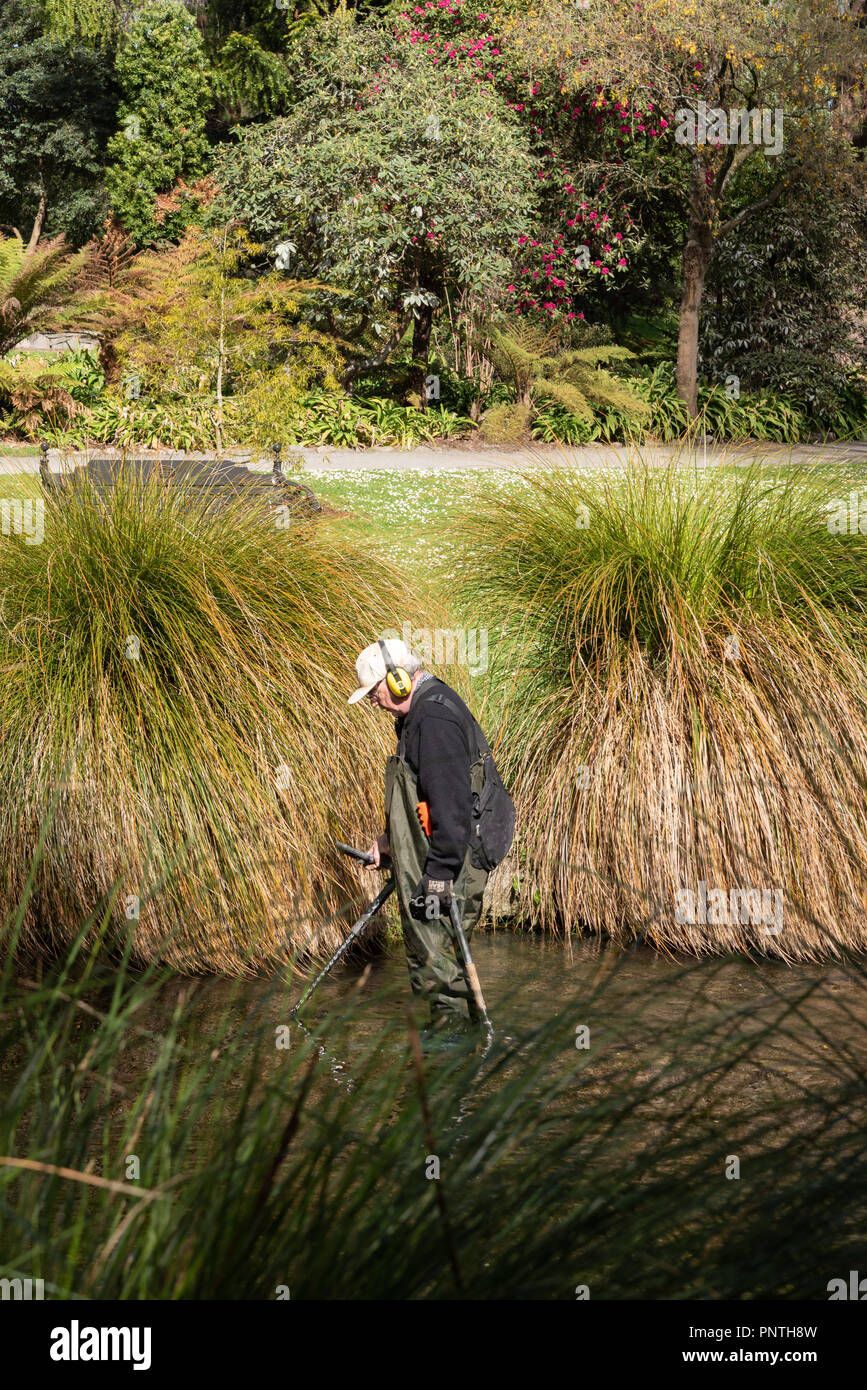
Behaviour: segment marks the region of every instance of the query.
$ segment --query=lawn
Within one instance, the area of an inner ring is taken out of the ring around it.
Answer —
[[[390,558],[405,557],[413,561],[426,561],[448,578],[454,544],[450,535],[450,523],[477,494],[506,493],[532,485],[532,476],[506,470],[472,469],[457,471],[418,470],[408,471],[365,470],[361,468],[335,471],[308,470],[304,475],[318,496],[340,511],[352,514],[348,523],[388,550]],[[852,488],[864,490],[864,511],[867,507],[867,462],[858,464],[836,464],[802,469],[804,486],[815,490],[820,509],[824,501],[846,497]],[[707,475],[707,488],[731,485],[744,475],[742,467],[734,464],[697,469],[697,480]],[[791,466],[770,462],[762,471],[770,482],[790,476]],[[585,478],[603,470],[581,469]],[[393,551],[395,540],[401,544],[398,556]]]
[[[532,485],[532,476],[508,470],[498,471],[488,469],[391,471],[359,468],[339,470],[305,470],[304,477],[319,498],[343,514],[333,522],[337,530],[359,535],[382,548],[383,556],[403,567],[407,563],[426,566],[429,580],[438,576],[447,584],[456,552],[450,524],[476,495],[505,494]],[[827,501],[845,499],[853,489],[863,493],[862,513],[867,514],[867,462],[803,467],[804,486],[815,490],[819,509]],[[38,474],[9,472],[1,477],[0,499],[42,495]],[[725,486],[736,482],[743,473],[743,468],[736,464],[697,469],[697,480],[707,474],[707,487]],[[762,470],[770,481],[790,475],[791,466],[774,461]],[[585,478],[603,470],[581,469]]]

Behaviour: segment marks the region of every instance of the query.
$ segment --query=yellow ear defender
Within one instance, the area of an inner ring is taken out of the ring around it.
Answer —
[[[387,671],[386,678],[387,687],[394,698],[401,700],[405,698],[411,693],[412,681],[405,669],[395,666],[391,658],[384,640],[380,638],[378,644],[382,652]]]

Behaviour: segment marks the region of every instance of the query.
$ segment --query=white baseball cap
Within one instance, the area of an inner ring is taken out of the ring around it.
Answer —
[[[348,703],[355,703],[366,697],[387,674],[387,668],[380,644],[376,642],[365,648],[360,654],[355,664],[359,686],[348,698]],[[394,666],[405,668],[412,655],[409,649],[401,639],[384,639],[384,644]]]

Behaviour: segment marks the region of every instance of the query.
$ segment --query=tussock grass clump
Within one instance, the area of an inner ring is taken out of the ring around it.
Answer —
[[[331,841],[377,828],[386,730],[345,704],[358,648],[410,611],[403,585],[356,540],[336,536],[325,522],[276,521],[265,504],[240,497],[229,503],[127,475],[103,501],[81,484],[46,514],[42,544],[14,535],[0,539],[0,776],[4,792],[0,816],[0,921],[21,902],[42,829],[46,836],[23,917],[22,946],[43,950],[62,947],[90,913],[111,912],[108,944],[146,960],[159,954],[178,970],[240,972],[269,966],[296,950],[326,955],[342,940],[345,917],[360,900],[357,873],[337,861]]]
[[[644,928],[657,945],[699,952],[751,948],[792,959],[832,956],[867,945],[867,536],[829,533],[827,519],[834,484],[793,469],[779,482],[750,469],[735,479],[673,467],[600,480],[569,473],[529,477],[514,495],[479,501],[461,523],[464,592],[499,632],[491,641],[490,698],[502,701],[504,729],[501,757],[518,806],[521,911],[534,922],[555,928],[582,925],[625,941]]]

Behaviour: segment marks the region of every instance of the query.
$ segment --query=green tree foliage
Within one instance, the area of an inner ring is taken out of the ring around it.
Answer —
[[[745,225],[739,240],[723,242],[711,264],[701,341],[701,364],[704,375],[719,384],[734,376],[742,389],[768,388],[793,395],[819,416],[838,408],[847,392],[852,371],[867,372],[867,342],[864,318],[864,286],[867,281],[867,198],[857,179],[862,167],[855,163],[846,197],[839,198],[829,189],[809,192],[798,184],[791,198],[763,211]]]
[[[349,366],[349,375],[374,361],[384,361],[414,321],[413,353],[422,375],[426,369],[432,317],[448,289],[492,293],[509,271],[509,249],[527,225],[534,198],[527,145],[518,122],[502,100],[468,76],[445,75],[414,47],[397,45],[390,30],[374,22],[358,27],[338,16],[310,30],[289,63],[298,99],[288,116],[244,132],[237,145],[220,153],[215,172],[235,214],[248,219],[252,234],[275,245],[282,264],[300,276],[325,276],[345,288],[340,324],[329,314],[331,327],[367,346],[372,355]]]
[[[319,383],[337,389],[336,369],[343,363],[338,344],[303,322],[302,307],[312,294],[328,294],[325,284],[294,281],[269,265],[238,224],[190,228],[178,246],[145,252],[120,273],[116,284],[93,295],[78,308],[78,320],[112,340],[111,371],[127,402],[140,400],[170,406],[197,400],[210,409],[218,448],[233,424],[242,423],[247,443],[272,441],[278,421],[290,413],[303,393]]]
[[[59,39],[80,39],[97,47],[113,40],[121,30],[123,13],[121,0],[43,0],[42,7],[48,31]]]
[[[848,123],[832,106],[841,84],[864,72],[867,50],[854,18],[837,0],[781,0],[758,6],[751,0],[731,0],[724,8],[662,0],[635,5],[629,0],[579,7],[552,0],[541,24],[527,26],[527,43],[556,50],[564,73],[563,89],[578,94],[595,89],[592,107],[600,113],[611,106],[617,113],[639,99],[665,141],[675,140],[683,161],[681,301],[678,352],[678,389],[692,416],[696,415],[699,328],[704,288],[709,266],[725,239],[738,240],[747,220],[782,198],[796,178],[816,190],[841,168],[850,138]],[[742,195],[757,164],[771,165],[774,174],[757,200],[748,203]],[[728,115],[742,111],[747,115],[734,135]],[[617,170],[621,155],[609,161]]]
[[[271,117],[283,113],[288,107],[291,86],[284,57],[263,47],[254,36],[233,32],[219,50],[212,77],[214,94],[223,110],[223,123],[234,123],[255,117]]]
[[[105,214],[101,183],[106,143],[115,123],[116,95],[110,60],[79,43],[63,41],[45,34],[36,8],[25,0],[0,0],[0,31],[4,37],[0,52],[0,222],[17,229],[35,245],[40,234],[62,234],[78,245],[91,235]]]
[[[179,234],[190,214],[183,209],[162,213],[156,204],[159,195],[168,193],[179,179],[197,179],[206,172],[209,158],[204,122],[210,103],[209,79],[200,36],[194,20],[178,0],[155,0],[138,13],[117,56],[117,73],[122,95],[118,112],[120,128],[108,144],[112,162],[106,181],[113,210],[139,246]]]

